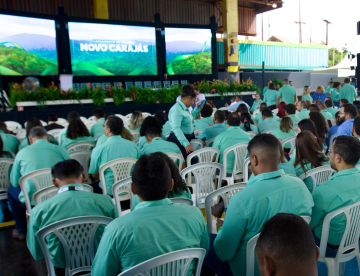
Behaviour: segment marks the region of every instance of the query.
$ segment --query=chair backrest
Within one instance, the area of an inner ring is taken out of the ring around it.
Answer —
[[[125,82],[125,89],[127,89],[128,91],[129,88],[134,86],[133,82]]]
[[[335,117],[332,117],[327,119],[327,120],[331,120],[330,121],[333,126],[335,123]]]
[[[131,135],[133,136],[134,140],[136,140],[140,138],[140,132],[138,131],[130,131]]]
[[[79,142],[74,144],[73,144],[67,147],[66,149],[68,152],[73,151],[83,151],[92,150],[96,145],[96,144],[89,142]]]
[[[147,112],[142,112],[142,116],[145,118],[151,116],[152,116],[152,114]]]
[[[173,86],[179,86],[179,81],[177,80],[173,80],[172,83]]]
[[[57,122],[58,124],[63,123],[67,123],[67,120],[63,118],[58,118]],[[83,117],[83,118],[87,119],[84,117]]]
[[[135,84],[136,87],[140,89],[143,88],[143,84],[142,81],[136,81]]]
[[[54,196],[58,193],[58,188],[54,186],[50,186],[50,187],[45,188],[38,191],[34,193],[33,197],[34,199],[35,205],[37,205],[42,202]],[[93,188],[89,185],[87,184],[83,184],[83,187],[85,191],[89,192],[93,192]]]
[[[181,85],[184,86],[182,85],[187,85],[188,83],[188,81],[186,80],[181,80]]]
[[[248,159],[245,159],[243,167],[243,182],[246,183],[248,182],[249,178],[249,170],[250,158],[246,158]]]
[[[190,142],[190,144],[194,150],[195,151],[199,149],[203,148],[203,142],[200,140],[196,139],[192,139]]]
[[[178,161],[178,165],[179,171],[181,171],[184,160],[184,159],[183,155],[171,152],[167,153],[164,153],[168,156],[173,160],[176,165]]]
[[[7,191],[10,185],[10,166],[12,166],[14,162],[14,160],[7,158],[0,158],[0,200],[6,199],[7,197]]]
[[[103,134],[98,134],[100,135],[94,136],[94,140],[97,141],[102,135]]]
[[[334,134],[330,137],[329,146],[330,149],[337,135],[337,133]]]
[[[120,191],[124,192],[122,191],[126,190],[129,194],[130,198],[130,206],[132,206],[133,196],[133,195],[130,189],[130,183],[132,182],[132,178],[130,177],[128,177],[124,179],[119,181],[112,186],[113,197],[114,199],[118,214],[119,218],[122,214],[122,211],[120,201],[118,196],[116,196],[119,192]]]
[[[256,109],[253,113],[254,118],[258,113],[260,113],[260,110],[258,109]]]
[[[302,180],[303,180],[308,177],[311,177],[313,182],[313,187],[312,191],[313,193],[317,185],[319,185],[327,181],[335,172],[331,167],[330,165],[324,165],[326,166],[321,166],[310,170],[303,174],[298,177]]]
[[[248,143],[238,143],[226,149],[223,153],[223,166],[224,164],[223,178],[226,177],[227,167],[228,165],[227,158],[230,153],[233,152],[235,156],[234,163],[234,165],[232,175],[235,176],[235,175],[243,172],[243,168],[244,162],[247,156],[248,151],[247,150]]]
[[[197,157],[198,159],[198,163],[206,163],[213,162],[213,158],[215,157],[216,158],[214,162],[217,163],[220,155],[220,150],[216,148],[209,147],[205,147],[193,152],[187,156],[186,163],[187,166],[191,166],[191,162],[193,158]]]
[[[80,151],[74,151],[69,153],[71,159],[77,160],[82,166],[84,170],[84,173],[86,178],[85,183],[86,183],[90,184],[91,182],[90,176],[88,170],[89,172],[91,153],[92,153],[91,150],[82,150]]]
[[[167,133],[164,135],[167,139],[170,135],[171,133],[171,132]]]
[[[273,114],[277,114],[278,112],[278,108],[274,109],[272,111]]]
[[[52,179],[51,170],[52,169],[49,168],[45,169],[40,169],[32,172],[23,176],[19,179],[19,183],[20,187],[23,192],[25,200],[25,204],[27,209],[28,214],[30,214],[31,210],[31,198],[30,198],[25,185],[28,180],[32,181],[35,186],[36,190],[37,191],[50,186],[53,186]]]
[[[20,123],[13,121],[5,121],[5,122],[7,129],[11,131],[17,129],[22,129],[22,125]]]
[[[42,125],[42,126],[46,126],[47,124],[45,121],[41,120],[40,121]]]
[[[326,251],[329,234],[331,220],[335,217],[341,214],[345,215],[346,219],[346,227],[339,246],[336,258],[339,262],[344,262],[353,258],[359,254],[359,250],[360,218],[360,201],[355,203],[341,208],[326,215],[323,222],[321,238],[320,247],[320,258],[325,258],[325,253]],[[353,249],[356,249],[351,252],[347,252]]]
[[[228,110],[227,107],[222,107],[217,110]]]
[[[151,81],[144,81],[144,87],[147,88],[151,88],[152,86],[152,85]]]
[[[258,134],[256,132],[252,131],[247,131],[247,132],[251,137],[252,138],[256,136]]]
[[[263,132],[264,133],[271,134],[271,132],[275,129],[270,129]]]
[[[93,121],[97,122],[96,121],[96,120],[95,116],[92,116],[88,118],[88,120]],[[84,121],[84,123],[85,123],[85,122]]]
[[[193,201],[191,199],[187,198],[179,197],[175,197],[177,198],[169,198],[172,202],[172,203],[176,204],[191,205],[191,206],[194,205]]]
[[[170,81],[163,81],[163,84],[165,88],[170,88]]]
[[[214,137],[210,139],[206,142],[206,147],[211,147],[212,146],[214,141],[216,138],[217,137]]]
[[[281,141],[283,148],[284,148],[287,143],[290,143],[290,150],[292,151],[295,146],[296,138],[298,136],[293,136],[291,137],[290,137],[284,140],[282,140],[282,143]]]
[[[222,197],[222,198],[224,202],[224,207],[227,208],[230,198],[235,194],[242,189],[246,188],[246,184],[242,183],[238,184],[235,184],[223,187],[214,191],[206,196],[205,201],[205,211],[208,230],[209,233],[216,233],[213,228],[211,209],[212,205],[217,198]]]
[[[61,129],[55,129],[47,131],[47,133],[55,137],[57,136],[58,137],[61,131]]]
[[[157,89],[161,88],[161,81],[154,81],[154,88]]]
[[[204,205],[205,199],[207,195],[215,190],[220,187],[215,187],[215,183],[214,181],[217,170],[219,171],[218,185],[222,186],[221,185],[222,179],[223,165],[216,163],[200,163],[188,167],[181,171],[181,177],[185,180],[186,175],[192,173],[194,176],[196,185],[195,198],[196,202],[196,206]]]
[[[196,268],[194,276],[200,276],[201,269],[204,258],[206,253],[205,249],[199,248],[188,248],[190,249],[185,249],[168,253],[151,259],[135,266],[125,271],[118,275],[119,276],[149,275],[156,276],[170,275],[175,276],[184,276],[188,274],[188,270],[191,264],[192,263],[196,263]],[[192,261],[197,258],[197,263]]]
[[[35,235],[43,252],[45,259],[49,276],[55,276],[54,266],[53,265],[51,256],[47,246],[46,237],[51,233],[55,234],[60,241],[63,248],[65,259],[65,275],[70,276],[83,271],[91,271],[91,266],[95,256],[95,234],[100,224],[107,225],[113,220],[111,218],[99,216],[84,216],[80,217],[76,217],[63,220],[53,223],[39,230]]]
[[[103,194],[107,194],[107,190],[106,188],[107,186],[105,180],[105,174],[104,174],[106,169],[110,169],[113,173],[114,177],[114,183],[111,183],[111,186],[123,179],[130,177],[131,171],[133,166],[137,161],[137,159],[131,158],[119,158],[106,163],[99,168],[99,173],[101,184],[102,184]]]
[[[88,129],[89,131],[92,127],[92,126],[96,124],[96,121],[94,120],[89,120],[86,122],[84,122],[85,125]]]

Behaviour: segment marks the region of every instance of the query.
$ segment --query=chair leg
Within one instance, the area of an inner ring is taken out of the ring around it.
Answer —
[[[337,276],[339,271],[340,270],[336,270],[336,268],[335,259],[331,258],[325,258],[325,263],[327,267],[328,272],[328,276]]]
[[[358,254],[357,253],[356,257],[358,265],[359,274],[360,276],[360,255]]]
[[[346,262],[342,262],[344,263],[340,263],[339,266],[339,275],[341,275],[339,276],[344,275]]]

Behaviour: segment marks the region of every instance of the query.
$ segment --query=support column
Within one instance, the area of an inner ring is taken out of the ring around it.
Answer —
[[[94,12],[94,17],[97,19],[109,19],[108,6],[108,0],[93,0]]]
[[[238,73],[239,69],[238,56],[238,38],[237,40],[238,32],[238,0],[223,0],[222,4],[223,10],[222,14],[223,22],[223,33],[224,39],[223,37],[224,49],[224,58],[225,66],[228,70],[229,74],[229,78],[232,82],[232,80],[239,77]]]

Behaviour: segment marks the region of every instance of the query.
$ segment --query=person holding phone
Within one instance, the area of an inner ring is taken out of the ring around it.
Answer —
[[[194,118],[196,118],[200,111],[200,107],[205,101],[197,103],[195,109],[190,113],[189,108],[195,103],[196,99],[196,94],[193,87],[190,85],[186,85],[182,87],[181,93],[181,97],[179,101],[173,105],[169,112],[169,119],[171,130],[171,132],[167,140],[174,143],[178,145],[186,161],[187,155],[194,151],[194,150],[190,144],[191,139],[195,138],[194,132],[195,128]]]

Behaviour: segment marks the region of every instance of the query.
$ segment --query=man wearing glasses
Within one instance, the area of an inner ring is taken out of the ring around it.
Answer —
[[[357,115],[357,111],[356,107],[352,104],[347,103],[343,105],[340,110],[339,117],[340,115],[340,122],[341,124],[338,129],[337,133],[337,137],[343,135],[353,136],[352,135],[352,130],[354,119]]]

